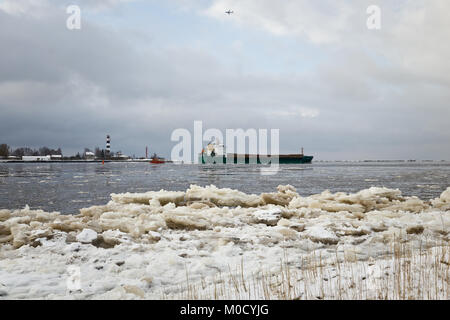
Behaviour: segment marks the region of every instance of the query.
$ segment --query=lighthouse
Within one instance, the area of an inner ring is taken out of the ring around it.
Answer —
[[[105,155],[108,160],[110,157],[110,146],[111,140],[110,135],[107,135],[106,140],[106,153]]]

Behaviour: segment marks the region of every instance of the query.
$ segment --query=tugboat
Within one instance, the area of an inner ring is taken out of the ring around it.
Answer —
[[[218,141],[213,142],[211,141],[207,146],[199,155],[199,163],[204,164],[224,164],[228,163],[241,164],[270,164],[270,159],[271,155],[247,154],[237,154],[235,153],[225,154],[225,146]],[[278,157],[278,164],[308,164],[312,162],[313,156],[305,156],[302,148],[300,154],[296,154],[274,155],[274,157]],[[263,162],[260,158],[264,158]]]
[[[154,153],[152,157],[151,156],[151,160],[150,163],[153,164],[163,164],[165,163],[165,159],[163,158],[158,157],[156,153]]]

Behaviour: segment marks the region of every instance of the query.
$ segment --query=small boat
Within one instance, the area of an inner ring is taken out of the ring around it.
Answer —
[[[163,158],[158,157],[156,153],[154,153],[152,157],[151,156],[151,160],[150,163],[153,164],[163,164],[165,163],[165,159]]]

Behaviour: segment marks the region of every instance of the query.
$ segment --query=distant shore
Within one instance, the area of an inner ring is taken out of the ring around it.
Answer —
[[[103,160],[99,159],[93,160],[33,160],[6,159],[0,159],[0,164],[3,163],[102,163],[103,161],[106,163],[118,162],[119,163],[137,163],[150,162],[152,159],[140,159],[118,160]],[[394,163],[398,162],[405,163],[435,163],[450,162],[450,160],[317,160],[313,162],[320,163],[378,163]],[[165,163],[180,163],[175,161],[171,160],[165,160]]]
[[[149,162],[152,160],[150,159],[134,159],[132,160],[58,160],[38,161],[10,160],[0,160],[0,163],[103,163],[101,162],[108,163],[116,162],[123,163],[136,163]],[[166,160],[165,163],[172,163],[174,162],[170,160]]]

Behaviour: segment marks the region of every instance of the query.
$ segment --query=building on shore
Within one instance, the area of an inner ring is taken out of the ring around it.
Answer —
[[[120,152],[117,152],[113,158],[115,160],[129,160],[130,158],[129,156],[125,155]]]
[[[95,158],[95,154],[93,152],[87,151],[89,152],[85,152],[84,156],[86,160],[94,160]]]
[[[49,155],[45,156],[22,156],[22,160],[25,161],[49,161],[51,160],[51,156]]]

